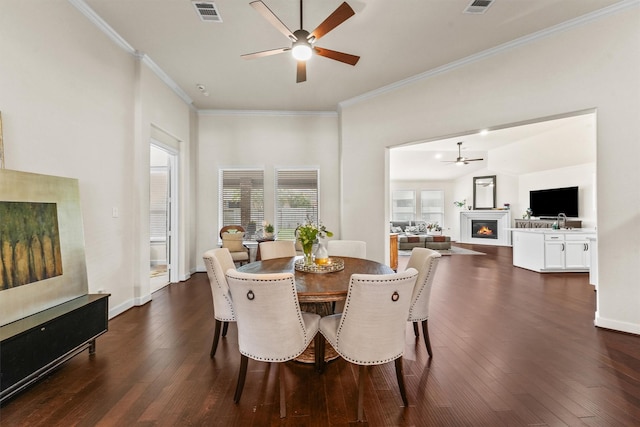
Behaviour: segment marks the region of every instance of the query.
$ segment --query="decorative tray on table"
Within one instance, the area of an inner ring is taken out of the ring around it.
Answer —
[[[344,269],[344,260],[339,258],[329,258],[327,264],[317,264],[313,263],[309,265],[305,265],[304,259],[300,259],[296,260],[294,266],[297,271],[309,273],[327,273],[340,271]]]

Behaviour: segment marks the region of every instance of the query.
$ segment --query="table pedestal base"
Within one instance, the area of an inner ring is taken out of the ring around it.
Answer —
[[[325,302],[321,303],[300,303],[301,311],[318,314],[323,317],[328,315],[333,314],[333,303],[329,302]],[[313,339],[304,352],[294,359],[299,362],[312,364],[315,363],[315,343]],[[326,363],[339,357],[339,355],[333,347],[329,343],[325,341],[325,352],[324,359]]]

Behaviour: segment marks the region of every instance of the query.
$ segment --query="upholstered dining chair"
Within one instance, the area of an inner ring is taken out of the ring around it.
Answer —
[[[266,260],[276,258],[288,257],[292,257],[297,255],[294,242],[290,240],[278,240],[274,241],[267,241],[259,243],[260,249],[261,260]]]
[[[366,258],[366,241],[346,240],[329,240],[327,244],[327,248],[329,256],[342,256],[358,258]]]
[[[245,229],[241,226],[237,225],[229,225],[221,228],[219,234],[222,241],[222,248],[227,248],[232,256],[234,263],[239,263],[241,265],[250,261],[250,253],[249,248],[244,245],[243,241],[245,233]]]
[[[215,325],[214,336],[210,353],[210,357],[214,358],[221,334],[224,338],[227,333],[229,322],[235,322],[236,318],[230,293],[226,278],[226,271],[230,269],[235,270],[235,265],[228,248],[217,248],[206,251],[203,256],[211,289],[213,301]]]
[[[377,365],[395,361],[396,375],[403,403],[406,407],[408,403],[405,389],[402,364],[402,356],[404,352],[406,323],[413,290],[418,274],[415,269],[410,268],[403,272],[384,275],[352,274],[343,313],[326,316],[320,319],[320,333],[344,359],[359,366],[357,421],[363,421],[363,404],[368,365]],[[316,351],[324,355],[325,340],[316,340]],[[321,372],[323,369],[323,361],[316,360]]]
[[[435,274],[441,255],[439,252],[426,248],[414,248],[411,253],[406,269],[413,268],[419,272],[412,298],[409,314],[408,321],[413,322],[414,333],[416,337],[419,337],[418,321],[422,323],[423,335],[424,340],[429,357],[432,357],[432,350],[428,330],[428,324],[430,297],[431,290]]]
[[[244,386],[249,358],[265,362],[279,362],[280,392],[280,415],[283,419],[286,415],[284,371],[281,363],[295,358],[304,352],[309,343],[317,336],[319,341],[318,331],[320,315],[301,312],[296,291],[293,273],[261,274],[252,274],[229,270],[227,277],[236,312],[239,350],[241,354],[241,360],[234,400],[235,403],[239,403]]]

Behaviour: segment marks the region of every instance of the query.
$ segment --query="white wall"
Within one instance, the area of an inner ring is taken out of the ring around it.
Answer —
[[[43,174],[71,177],[79,180],[85,239],[89,293],[101,291],[110,293],[110,315],[115,315],[133,305],[149,299],[148,213],[143,213],[145,201],[148,205],[149,127],[152,122],[169,129],[189,143],[189,108],[147,72],[135,57],[120,49],[66,1],[3,2],[0,16],[2,64],[0,75],[0,98],[3,122],[6,168]],[[117,218],[111,217],[114,206],[120,212]]]
[[[365,236],[369,255],[380,262],[388,259],[388,237],[386,231],[389,215],[389,195],[384,176],[388,176],[388,147],[419,140],[426,140],[593,108],[597,109],[597,168],[599,272],[598,309],[595,322],[600,326],[640,333],[640,288],[637,284],[640,271],[640,198],[637,186],[640,181],[640,170],[637,166],[640,150],[640,121],[637,116],[640,109],[640,25],[640,13],[636,2],[634,7],[497,54],[371,98],[342,104],[343,224],[366,228],[370,231]],[[361,166],[357,170],[347,166],[357,162]],[[363,152],[364,143],[369,148]]]
[[[274,223],[275,213],[274,168],[287,167],[320,167],[320,207],[319,218],[329,230],[335,233],[336,238],[340,237],[339,220],[339,173],[338,164],[339,150],[337,114],[302,114],[269,112],[241,113],[208,111],[200,113],[199,122],[198,168],[199,176],[197,186],[198,212],[197,271],[205,271],[201,255],[207,250],[218,245],[218,201],[219,169],[224,168],[263,168],[265,176],[265,220]]]

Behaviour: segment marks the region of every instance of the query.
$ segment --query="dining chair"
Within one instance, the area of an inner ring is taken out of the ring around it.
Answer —
[[[363,421],[363,404],[368,365],[379,365],[395,360],[396,375],[403,403],[408,406],[403,374],[402,361],[405,345],[406,320],[408,315],[413,289],[419,272],[412,267],[403,272],[383,275],[355,274],[351,276],[347,297],[343,313],[320,318],[320,333],[333,347],[339,355],[348,361],[359,366],[357,421]],[[323,354],[325,345],[324,339],[316,340],[316,351]],[[321,372],[325,363],[316,359]]]
[[[413,322],[414,336],[419,337],[418,321],[422,323],[423,335],[424,340],[429,357],[432,357],[432,350],[428,330],[428,324],[430,297],[431,290],[435,274],[441,255],[439,252],[426,248],[413,248],[406,268],[411,268],[415,269],[419,272],[412,298],[409,314],[408,321]]]
[[[243,241],[245,234],[245,230],[242,226],[236,225],[229,225],[221,228],[219,234],[222,241],[222,248],[227,248],[232,256],[233,261],[238,263],[240,265],[250,262],[250,253],[249,248],[244,245]]]
[[[292,257],[297,255],[294,242],[290,240],[277,240],[275,241],[267,241],[259,243],[260,247],[261,260],[266,260],[275,258]]]
[[[215,324],[214,337],[209,357],[214,358],[221,334],[224,338],[227,333],[229,322],[235,322],[236,318],[229,288],[226,278],[226,274],[227,270],[231,269],[235,270],[235,265],[231,255],[227,248],[217,248],[206,251],[203,256],[212,293]]]
[[[299,305],[293,273],[259,274],[244,273],[234,270],[228,270],[227,277],[236,312],[239,350],[241,354],[241,360],[236,389],[233,402],[239,403],[243,389],[247,371],[248,359],[266,362],[278,362],[280,385],[280,415],[283,419],[286,415],[284,371],[281,363],[291,360],[303,353],[311,341],[316,337],[316,344],[320,338],[318,333],[320,315],[302,312]],[[316,354],[316,366],[320,363]]]
[[[366,258],[366,241],[346,240],[329,240],[327,244],[327,249],[330,256],[342,256],[358,258]]]

